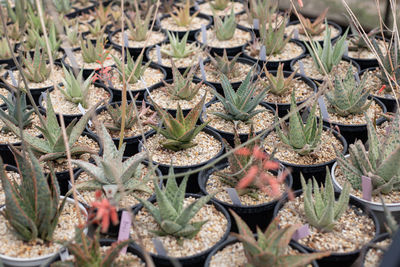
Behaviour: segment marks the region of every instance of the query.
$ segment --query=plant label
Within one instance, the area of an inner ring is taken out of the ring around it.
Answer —
[[[362,197],[364,200],[371,201],[372,191],[372,185],[371,178],[367,176],[362,176]]]
[[[42,92],[41,94],[44,101],[47,102],[47,92]]]
[[[9,70],[8,71],[8,75],[10,76],[12,84],[14,87],[18,87],[18,85],[14,76],[13,71]]]
[[[261,59],[259,60],[266,61],[266,47],[263,45],[262,47],[261,45],[259,57]]]
[[[207,120],[207,116],[205,103],[202,108],[202,115],[204,120]]]
[[[194,7],[196,11],[199,10],[199,5],[197,1],[195,1],[194,6]]]
[[[300,60],[298,61],[299,67],[299,71],[301,75],[306,76],[303,62]]]
[[[120,226],[118,236],[118,241],[124,241],[128,239],[129,239],[130,231],[132,220],[130,213],[127,211],[123,211],[121,217]],[[127,248],[127,246],[125,246],[125,247],[121,249],[120,254],[126,254]]]
[[[360,82],[360,78],[358,73],[357,71],[354,75],[355,79],[358,85]]]
[[[59,254],[61,261],[65,262],[64,261],[68,260],[69,256],[69,254],[68,249],[66,249],[61,251],[60,252]]]
[[[253,19],[253,28],[257,30],[259,30],[259,20],[257,19]]]
[[[328,121],[330,120],[328,111],[324,100],[323,96],[321,96],[318,98],[318,102],[320,109],[320,111],[322,114],[323,119],[326,119]]]
[[[295,39],[299,39],[299,32],[297,28],[295,28],[293,32],[293,38]]]
[[[205,46],[207,43],[207,34],[206,27],[203,23],[201,26],[202,41]]]
[[[239,206],[241,206],[242,205],[239,197],[235,188],[226,188],[226,190],[229,196],[232,201],[233,204]]]
[[[158,45],[156,45],[156,49],[157,61],[160,66],[162,64],[162,60],[161,55],[160,46]]]
[[[293,240],[296,241],[300,240],[301,239],[310,235],[309,225],[308,224],[304,224],[304,225],[300,227],[300,228],[295,231],[292,237]]]
[[[86,111],[81,104],[80,102],[78,105],[78,108],[82,114],[83,116],[86,112]],[[92,123],[90,119],[88,122],[89,126],[92,126]]]
[[[200,55],[199,60],[200,70],[201,72],[202,78],[205,82],[206,80],[206,76],[204,64],[203,59]]]
[[[156,250],[158,255],[165,256],[167,256],[167,253],[165,248],[159,238],[153,238],[152,241],[154,246]]]
[[[158,14],[156,18],[156,21],[157,25],[161,25],[160,19],[161,15],[162,14]]]
[[[124,47],[129,47],[129,43],[128,36],[126,33],[125,31],[123,35]]]

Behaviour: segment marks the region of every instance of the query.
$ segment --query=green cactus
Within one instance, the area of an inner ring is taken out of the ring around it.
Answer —
[[[28,145],[36,152],[40,155],[39,161],[51,161],[66,157],[66,146],[65,146],[61,128],[58,123],[51,101],[51,97],[49,95],[47,99],[46,120],[46,124],[38,128],[41,132],[44,138],[33,136],[25,132],[23,137],[27,145]],[[95,154],[98,152],[93,150],[89,147],[74,144],[78,139],[84,130],[87,123],[99,104],[97,104],[87,111],[78,122],[75,118],[66,128],[68,144],[71,155],[77,155],[86,153]],[[10,121],[4,118],[3,119],[4,124],[16,135],[21,138],[21,133],[19,128]]]
[[[32,115],[34,111],[32,108],[26,105],[26,94],[22,93],[20,97],[18,102],[17,98],[10,93],[8,93],[7,98],[1,94],[0,97],[6,105],[6,110],[0,109],[0,119],[5,118],[14,124],[19,127],[19,117],[21,113],[21,121],[22,123],[21,128],[23,129],[32,123]],[[6,127],[8,126],[3,126],[1,130],[3,132],[7,132],[11,131]]]
[[[343,117],[353,114],[359,114],[367,110],[371,105],[373,101],[372,99],[368,101],[368,98],[371,90],[366,89],[366,82],[369,75],[364,75],[360,83],[357,83],[353,75],[353,71],[350,65],[345,78],[343,79],[336,75],[335,74],[334,86],[333,90],[328,91],[325,96],[328,101],[329,105],[329,111],[337,114]]]
[[[21,57],[23,68],[23,73],[27,79],[31,82],[39,83],[45,81],[49,78],[51,71],[51,69],[49,65],[48,66],[46,61],[47,56],[46,53],[40,51],[39,45],[36,45],[35,51],[32,59],[30,53],[26,53],[26,57]]]
[[[359,140],[349,146],[349,152],[350,156],[346,158],[338,151],[336,151],[338,164],[344,175],[354,189],[361,190],[362,176],[366,176],[371,179],[373,190],[371,195],[388,194],[393,190],[400,191],[400,169],[398,165],[400,161],[400,115],[397,113],[386,135],[380,140],[371,120],[366,115],[368,133],[369,147],[368,153],[363,143]]]
[[[185,194],[188,178],[186,175],[178,187],[173,169],[174,168],[170,168],[166,186],[161,190],[155,180],[155,190],[157,203],[157,207],[148,201],[138,198],[137,198],[153,217],[159,226],[159,230],[152,230],[150,231],[160,236],[174,236],[181,242],[183,238],[190,239],[194,238],[201,229],[201,227],[208,221],[189,222],[205,204],[210,201],[213,195],[204,196],[184,208],[183,206],[185,198]]]
[[[135,61],[131,55],[130,54],[129,50],[126,50],[127,56],[127,60],[125,64],[119,57],[118,57],[111,54],[113,58],[116,65],[117,71],[118,69],[119,78],[122,83],[123,79],[123,67],[125,71],[125,78],[132,77],[126,81],[130,84],[134,84],[138,82],[141,78],[146,70],[149,66],[151,62],[150,61],[144,64],[142,63],[143,61],[143,56],[141,53],[139,56]]]
[[[324,69],[327,73],[331,73],[332,69],[339,64],[342,59],[343,54],[345,53],[346,45],[346,40],[349,28],[347,29],[343,35],[336,41],[335,45],[332,45],[331,40],[331,31],[326,21],[325,25],[325,29],[323,45],[321,46],[318,41],[313,41],[312,44],[316,50],[316,54],[313,50],[309,44],[305,43],[308,50],[313,59],[314,64],[318,70],[321,74],[325,74]],[[322,67],[320,64],[317,58],[321,59]]]
[[[298,79],[293,77],[297,74],[297,71],[293,72],[287,77],[285,77],[283,69],[284,65],[280,63],[277,70],[276,76],[272,75],[267,69],[265,64],[264,66],[264,70],[265,76],[268,81],[269,82],[265,82],[261,80],[261,85],[265,86],[269,86],[269,88],[268,92],[278,96],[286,95],[284,94],[288,93],[293,87],[293,83]]]
[[[0,60],[10,59],[12,57],[12,53],[10,51],[6,38],[0,38]]]
[[[232,6],[230,15],[223,18],[223,20],[218,16],[214,14],[214,28],[216,36],[219,41],[224,41],[232,39],[235,33],[236,28],[237,24],[233,8]]]
[[[260,40],[261,44],[265,47],[267,56],[280,54],[290,40],[293,34],[293,32],[286,36],[285,35],[285,29],[288,19],[286,15],[283,20],[279,21],[273,22],[271,17],[267,19],[267,23],[262,23],[260,26]]]
[[[309,114],[305,126],[303,123],[302,117],[298,111],[290,116],[289,120],[289,124],[288,128],[283,121],[279,127],[278,117],[275,119],[277,123],[275,128],[278,135],[281,141],[292,148],[294,151],[303,156],[311,153],[318,147],[320,143],[323,130],[323,122],[321,112],[320,113],[320,117],[319,119],[315,116],[317,104],[315,103],[312,108]],[[295,97],[295,92],[293,89],[291,97],[291,103],[290,112],[296,111],[297,107]]]
[[[230,0],[213,0],[215,1],[210,1],[209,3],[211,7],[213,10],[217,10],[221,11],[226,9],[231,2]]]
[[[77,104],[81,104],[83,108],[87,108],[87,102],[88,94],[92,81],[93,73],[85,80],[83,80],[83,69],[81,69],[77,77],[75,79],[75,75],[72,69],[70,70],[63,65],[64,78],[63,79],[63,86],[56,85],[57,87],[67,100],[73,103]]]
[[[223,56],[218,56],[220,55],[215,54],[215,58],[209,54],[209,58],[211,63],[217,71],[212,71],[217,75],[223,74],[226,76],[231,75],[236,78],[236,72],[235,68],[237,61],[241,54],[241,53],[236,54],[230,61],[228,57],[226,51],[224,48]]]
[[[345,184],[338,200],[339,201],[335,201],[335,195],[330,173],[327,166],[326,171],[325,186],[320,189],[318,183],[314,177],[313,182],[309,179],[307,185],[302,174],[300,175],[304,199],[304,208],[305,216],[308,222],[311,225],[322,231],[332,231],[336,223],[347,209],[350,196],[350,189],[351,187],[349,183]]]
[[[161,48],[161,53],[170,57],[175,58],[185,58],[191,55],[195,52],[199,50],[199,48],[197,47],[195,42],[191,43],[192,44],[187,44],[187,41],[189,32],[188,32],[183,36],[181,40],[179,40],[179,38],[178,34],[174,35],[174,34],[167,31],[167,34],[169,39],[170,49]]]
[[[246,266],[251,267],[287,267],[285,266],[295,267],[306,266],[314,260],[322,258],[330,255],[330,252],[309,253],[305,254],[299,253],[295,255],[288,255],[287,251],[291,238],[297,229],[299,229],[301,225],[295,224],[297,225],[287,226],[279,228],[279,219],[274,219],[268,226],[264,233],[257,227],[257,241],[251,229],[246,224],[236,213],[231,210],[231,212],[238,226],[239,234],[233,233],[243,245],[247,261]]]
[[[5,170],[2,159],[0,158],[1,177],[2,185],[5,195],[5,202],[6,208],[2,213],[19,238],[24,241],[32,241],[38,238],[44,241],[52,241],[54,231],[57,226],[59,217],[65,204],[66,198],[60,203],[59,187],[53,169],[48,177],[44,173],[40,163],[31,150],[20,152],[11,146],[11,150],[13,151],[21,177],[20,184],[12,181],[8,176]]]
[[[171,98],[190,101],[197,95],[202,85],[202,82],[196,84],[192,81],[196,70],[198,66],[196,65],[189,67],[182,75],[171,59],[172,72],[173,76],[173,83],[171,84],[166,83],[163,79],[164,87],[163,89]]]
[[[135,8],[136,12],[134,19],[131,18],[127,20],[127,24],[129,29],[130,39],[134,41],[141,42],[146,40],[149,29],[150,21],[153,15],[153,13],[154,5],[152,5],[146,15],[145,19],[141,19],[141,15],[138,7]]]
[[[192,141],[209,122],[206,122],[197,127],[196,124],[200,115],[206,99],[206,95],[204,95],[200,102],[184,117],[182,110],[179,104],[177,109],[176,118],[173,118],[171,114],[159,107],[152,99],[152,103],[160,118],[165,128],[161,128],[150,124],[150,126],[166,138],[167,139],[160,144],[165,148],[173,151],[177,151],[186,149],[198,145]]]
[[[88,181],[77,184],[76,187],[79,190],[88,190],[92,191],[104,189],[105,192],[111,191],[115,194],[109,196],[118,202],[121,198],[120,185],[122,186],[126,193],[137,191],[145,192],[151,194],[152,190],[146,185],[150,178],[148,174],[143,180],[141,177],[144,166],[142,163],[147,157],[147,153],[145,152],[138,153],[124,161],[123,156],[126,144],[125,142],[120,149],[117,149],[112,139],[104,125],[101,125],[101,132],[104,150],[102,157],[93,154],[95,164],[80,160],[71,160],[90,176],[93,180]]]
[[[239,87],[236,92],[232,87],[228,79],[225,75],[222,75],[221,80],[221,85],[222,85],[225,97],[220,94],[215,90],[213,91],[218,100],[222,103],[225,109],[225,113],[219,112],[215,112],[214,114],[226,120],[231,121],[240,121],[247,122],[251,120],[251,118],[260,113],[265,111],[265,109],[260,110],[256,110],[257,106],[262,102],[266,94],[267,90],[265,89],[257,95],[255,94],[256,90],[256,85],[251,81],[253,74],[253,70],[251,70],[246,76],[244,80]]]

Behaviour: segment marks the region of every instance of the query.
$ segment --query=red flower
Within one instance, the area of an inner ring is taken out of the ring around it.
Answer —
[[[251,154],[249,153],[251,153],[249,149],[245,147],[243,147],[238,149],[234,152],[236,155],[247,156]]]
[[[94,219],[94,221],[100,222],[101,220],[101,230],[103,233],[107,231],[110,225],[110,220],[115,226],[118,222],[118,215],[115,207],[111,205],[108,199],[106,198],[101,199],[101,191],[96,191],[95,195],[96,197],[96,201],[91,203],[93,208],[97,209],[96,215]]]
[[[386,87],[386,85],[382,85],[382,86],[378,92],[379,93],[381,93]]]
[[[302,0],[298,0],[298,3],[301,8],[304,6],[303,3],[303,1]]]
[[[258,167],[256,166],[251,166],[249,170],[245,176],[245,177],[242,178],[237,185],[237,188],[240,189],[246,188],[248,186],[253,182],[255,178],[257,173],[258,173]]]
[[[267,160],[265,160],[263,166],[264,169],[267,170],[275,170],[279,169],[279,163],[275,161]]]
[[[264,160],[266,158],[266,154],[257,146],[256,145],[253,149],[253,157],[256,159],[260,160]]]

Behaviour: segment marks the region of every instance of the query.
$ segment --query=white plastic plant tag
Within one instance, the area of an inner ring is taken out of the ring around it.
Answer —
[[[203,59],[200,55],[199,60],[200,70],[201,72],[202,78],[205,82],[206,80],[206,76],[204,64]]]
[[[129,43],[128,36],[126,33],[125,31],[123,35],[124,47],[129,47]]]
[[[194,7],[196,11],[199,10],[199,5],[197,1],[195,1],[194,6]]]
[[[59,253],[61,261],[63,262],[67,260],[68,260],[69,256],[70,256],[68,250],[69,249],[66,249],[59,252]]]
[[[226,190],[229,196],[232,201],[233,204],[237,206],[241,206],[242,205],[239,197],[235,188],[226,188]]]
[[[354,75],[355,79],[358,85],[360,82],[360,78],[358,73],[357,71]]]
[[[44,102],[47,102],[47,92],[42,92],[41,94]]]
[[[259,20],[257,19],[253,19],[253,28],[257,30],[259,30]]]
[[[156,52],[158,65],[159,63],[160,65],[162,64],[162,60],[161,55],[160,46],[158,45],[156,45]]]
[[[362,176],[362,197],[364,200],[371,201],[372,193],[372,185],[371,178],[367,176]]]
[[[158,255],[165,256],[167,256],[167,253],[165,248],[160,240],[161,239],[155,238],[153,238],[152,241],[154,246],[156,250]]]
[[[128,239],[129,239],[132,220],[130,213],[127,211],[122,211],[122,212],[119,231],[118,236],[118,241],[124,241]],[[127,246],[125,246],[125,247],[121,249],[120,254],[126,254],[127,250]]]
[[[18,85],[16,81],[15,77],[13,73],[13,71],[9,70],[8,71],[8,75],[10,76],[12,84],[14,87],[17,87]]]
[[[327,120],[328,121],[330,120],[328,111],[324,100],[323,96],[321,96],[318,98],[318,102],[320,109],[320,110],[322,114],[323,119]]]
[[[161,15],[162,14],[158,14],[156,18],[156,23],[157,25],[161,25],[160,19]]]
[[[78,108],[82,114],[83,116],[86,112],[86,111],[81,104],[80,102],[78,105]],[[88,123],[91,128],[92,124],[91,120],[88,121],[88,122]]]
[[[263,46],[261,46],[259,56],[260,60],[265,61],[266,61],[266,48],[263,44]]]
[[[297,241],[301,239],[310,235],[309,225],[308,224],[304,224],[304,225],[300,227],[300,228],[295,231],[292,237],[293,240]]]
[[[207,120],[206,106],[204,105],[203,104],[202,111],[202,116],[204,120]]]
[[[296,27],[293,31],[293,38],[295,39],[299,39],[299,32],[297,28]]]
[[[299,66],[299,70],[301,75],[306,76],[304,68],[304,65],[302,61],[300,59],[298,62]]]
[[[207,43],[207,34],[206,27],[203,23],[201,26],[202,41],[205,46]]]

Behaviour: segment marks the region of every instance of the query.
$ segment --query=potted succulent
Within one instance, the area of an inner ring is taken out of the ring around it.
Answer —
[[[166,174],[172,165],[176,173],[183,172],[200,167],[212,161],[223,153],[224,147],[222,143],[220,135],[214,131],[209,129],[204,129],[208,122],[196,125],[205,102],[206,96],[205,94],[199,102],[185,117],[179,103],[175,118],[153,101],[152,104],[157,112],[162,122],[162,128],[158,126],[152,126],[156,131],[156,133],[152,133],[146,136],[146,144],[139,144],[139,151],[148,151],[152,156],[153,163],[158,166],[162,173]],[[192,178],[188,187],[191,192],[197,192],[199,191],[196,179]]]
[[[198,31],[195,37],[197,41],[204,46],[210,49],[211,53],[222,55],[225,50],[229,56],[234,56],[238,53],[242,51],[243,47],[252,40],[252,36],[250,31],[245,30],[237,28],[236,18],[232,7],[230,16],[226,16],[222,19],[218,16],[214,14],[214,26],[207,29],[205,35],[202,31]]]
[[[201,12],[199,13],[211,16],[214,14],[221,17],[229,15],[231,9],[233,8],[234,12],[235,16],[236,15],[244,11],[245,7],[244,3],[240,1],[230,0],[214,0],[212,1],[202,1],[202,2],[198,4],[197,11]]]
[[[357,141],[353,144],[349,146],[349,155],[345,156],[338,151],[337,162],[332,168],[332,177],[336,189],[340,190],[345,182],[349,181],[351,185],[351,196],[364,204],[376,213],[382,222],[384,215],[383,210],[384,210],[378,195],[381,194],[389,211],[391,211],[396,220],[400,222],[399,209],[399,201],[397,198],[398,185],[397,180],[399,176],[399,169],[395,166],[398,164],[400,155],[400,142],[399,135],[400,115],[397,114],[385,135],[378,137],[377,133],[371,120],[367,116],[368,140],[369,150],[361,141]],[[362,192],[362,176],[370,177],[372,190],[371,200],[363,199]]]
[[[301,42],[292,39],[293,33],[285,35],[285,25],[288,20],[288,16],[286,14],[283,20],[273,22],[271,17],[268,18],[267,23],[260,24],[260,37],[255,39],[248,45],[243,48],[243,54],[248,57],[259,63],[261,67],[266,64],[267,68],[271,70],[278,68],[279,63],[283,63],[286,69],[288,69],[291,61],[300,57],[305,54],[305,49]]]
[[[156,265],[161,266],[170,265],[171,258],[176,261],[185,266],[202,264],[212,249],[217,245],[225,240],[229,234],[231,223],[228,213],[223,207],[211,200],[212,195],[205,196],[201,196],[193,194],[186,194],[186,187],[188,180],[187,175],[178,186],[172,167],[165,186],[161,189],[155,184],[156,199],[150,202],[139,198],[139,200],[143,206],[135,211],[136,226],[131,229],[131,237],[136,241],[139,237],[142,245],[143,249],[149,251]],[[165,255],[156,250],[152,241],[154,238],[158,240],[166,250]]]
[[[317,86],[313,81],[295,72],[283,71],[284,65],[280,63],[277,70],[269,71],[264,65],[264,71],[257,81],[259,89],[268,88],[268,94],[265,96],[264,101],[273,108],[278,110],[278,116],[282,117],[286,115],[290,108],[291,91],[294,90],[295,92],[296,104],[299,105],[305,101],[317,91]]]
[[[14,49],[13,48],[11,53],[6,39],[7,38],[2,37],[1,39],[0,37],[0,65],[6,64],[8,67],[12,67],[14,66],[14,62],[12,58],[12,53],[14,53]],[[14,46],[16,45],[12,45],[12,47]]]
[[[233,89],[237,89],[243,81],[248,73],[254,68],[254,74],[253,79],[256,79],[256,77],[260,71],[260,67],[251,60],[243,57],[241,57],[241,53],[236,54],[234,57],[229,57],[224,49],[223,55],[221,56],[216,53],[213,57],[210,53],[208,59],[204,61],[205,77],[203,77],[203,74],[198,70],[195,77],[200,77],[211,84],[215,87],[218,93],[223,94],[223,91],[221,83],[221,75],[224,74],[229,80],[233,88]]]
[[[330,256],[325,257],[318,261],[322,266],[332,266],[336,264],[351,265],[357,258],[360,253],[361,248],[372,240],[379,231],[379,223],[375,215],[368,210],[361,202],[351,199],[349,195],[351,186],[348,182],[341,193],[335,193],[328,167],[324,185],[320,188],[319,184],[315,179],[306,181],[301,177],[302,190],[295,191],[295,198],[291,200],[287,198],[282,199],[275,208],[274,215],[280,218],[279,227],[283,227],[297,223],[304,224],[308,224],[308,230],[309,234],[294,241],[310,252],[316,252],[323,251],[330,252]]]
[[[16,158],[20,179],[19,183],[10,178],[4,170],[4,166],[2,160],[0,160],[1,177],[2,186],[5,193],[5,205],[1,209],[3,216],[0,216],[3,232],[1,236],[2,243],[7,245],[2,247],[0,251],[0,258],[2,262],[10,266],[39,266],[47,261],[61,250],[62,245],[55,241],[69,241],[73,239],[75,225],[78,221],[78,217],[87,215],[86,210],[79,204],[68,198],[60,196],[58,183],[53,170],[50,173],[50,175],[46,175],[39,161],[29,148],[21,152],[12,147],[13,152]],[[74,209],[79,206],[79,210]]]
[[[333,145],[340,151],[347,151],[347,143],[345,139],[335,131],[324,126],[320,115],[319,121],[316,116],[317,103],[314,103],[305,123],[305,125],[299,111],[295,112],[290,116],[288,124],[283,121],[279,124],[276,124],[275,131],[270,132],[265,138],[263,145],[267,153],[274,153],[274,158],[278,160],[286,167],[291,168],[294,181],[294,188],[298,189],[300,184],[299,177],[301,171],[308,179],[315,176],[318,181],[324,180],[325,174],[326,166],[332,166],[337,157]],[[297,108],[294,91],[292,91],[290,112],[294,112]],[[279,120],[276,115],[276,122]]]
[[[264,233],[258,227],[256,236],[246,224],[235,212],[231,211],[234,217],[236,222],[239,226],[239,234],[233,233],[234,239],[229,239],[214,249],[208,257],[206,262],[205,267],[213,267],[220,266],[228,262],[232,262],[232,266],[240,266],[247,265],[256,267],[267,266],[275,267],[282,266],[309,266],[311,263],[313,267],[318,266],[315,260],[329,255],[329,252],[308,253],[302,248],[290,240],[292,236],[300,226],[299,224],[279,228],[279,219],[273,220]]]
[[[201,100],[202,96],[206,95],[205,103],[209,103],[213,98],[212,94],[206,94],[210,91],[215,90],[213,86],[206,82],[194,78],[195,72],[198,66],[193,66],[185,71],[185,73],[181,74],[173,62],[171,62],[172,65],[173,79],[164,81],[163,84],[158,87],[154,87],[145,93],[145,99],[147,103],[151,103],[153,101],[162,108],[166,110],[174,116],[176,115],[176,108],[178,104],[181,106],[183,114],[187,115],[194,106]]]
[[[253,76],[253,71],[250,71],[235,93],[227,77],[222,74],[221,81],[224,93],[224,96],[215,91],[214,93],[218,101],[215,101],[207,105],[205,110],[202,115],[201,119],[202,121],[209,120],[208,126],[206,127],[216,131],[233,146],[234,133],[235,129],[239,134],[241,140],[243,141],[247,140],[249,130],[252,126],[257,135],[273,123],[273,111],[271,107],[262,102],[265,97],[267,89],[264,89],[256,95],[256,84],[251,80]]]
[[[381,124],[385,119],[381,114],[386,113],[386,107],[378,99],[370,97],[370,88],[366,88],[367,75],[364,75],[361,81],[357,82],[356,78],[354,77],[352,67],[349,66],[346,76],[342,79],[336,75],[333,84],[333,88],[327,91],[325,95],[326,104],[329,118],[323,118],[325,126],[332,125],[339,128],[340,132],[346,139],[349,144],[352,143],[357,139],[366,142],[367,138],[367,126],[364,114],[371,118],[378,117],[376,124]]]
[[[199,11],[193,12],[190,11],[190,0],[186,0],[184,6],[178,9],[179,8],[174,7],[174,10],[170,13],[162,16],[159,20],[159,27],[164,30],[167,30],[178,35],[181,39],[189,30],[189,39],[193,39],[195,32],[200,29],[203,25],[207,27],[212,24],[212,20],[210,16],[199,14]]]

